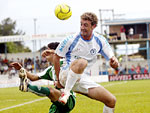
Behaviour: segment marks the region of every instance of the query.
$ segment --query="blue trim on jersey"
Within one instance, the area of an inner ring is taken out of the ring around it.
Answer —
[[[101,50],[101,54],[105,57],[106,60],[109,60],[109,57],[105,54],[103,50]]]
[[[79,40],[80,36],[79,34],[74,40],[70,46],[68,52],[66,54],[66,59],[68,65],[70,62],[71,57],[71,53],[74,48]]]
[[[99,38],[95,36],[96,37],[94,37],[96,41],[100,47],[100,49],[98,53],[99,53],[103,56],[104,56],[106,60],[109,60],[109,58],[104,52],[102,49],[102,44]]]
[[[94,36],[94,38],[99,46],[100,46],[100,49],[98,53],[101,53],[102,48],[102,44],[98,37]]]
[[[81,39],[87,42],[91,41],[93,38],[93,34],[92,37],[90,40],[86,40],[81,36],[81,32],[80,35]]]
[[[59,49],[62,53],[63,50],[70,38],[72,38],[72,36],[70,36],[65,39],[63,41],[60,45]]]

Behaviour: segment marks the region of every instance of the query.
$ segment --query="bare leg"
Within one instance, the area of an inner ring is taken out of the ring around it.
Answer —
[[[87,96],[91,98],[102,102],[107,106],[111,108],[114,108],[115,107],[116,99],[114,95],[113,95],[107,90],[103,87],[101,86],[93,88],[89,88],[89,92],[88,92]]]

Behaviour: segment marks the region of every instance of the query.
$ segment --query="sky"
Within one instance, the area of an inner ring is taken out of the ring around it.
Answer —
[[[118,0],[0,0],[0,21],[8,17],[9,17],[17,22],[17,28],[27,32],[25,33],[30,35],[34,34],[34,23],[33,19],[35,18],[37,19],[36,24],[36,30],[37,34],[47,34],[73,32],[79,31],[80,23],[80,15],[84,12],[88,11],[96,13],[99,19],[99,9],[114,9],[114,13],[117,14],[125,14],[122,16],[115,17],[118,18],[150,18],[150,11],[149,4],[148,0],[141,0],[137,2],[138,1],[132,0],[126,0],[122,1]],[[54,10],[56,6],[57,5],[61,3],[65,3],[69,5],[72,9],[72,16],[70,19],[63,21],[56,18],[54,14]],[[100,32],[100,29],[99,24],[96,30]],[[103,12],[104,18],[106,14],[106,12]],[[107,14],[111,13],[107,12]]]
[[[88,12],[93,12],[98,16],[98,20],[100,18],[99,13],[99,9],[114,9],[114,11],[115,15],[119,14],[123,14],[123,16],[115,16],[115,18],[127,18],[125,19],[132,18],[150,18],[150,14],[149,1],[147,0],[142,0],[138,1],[132,0],[126,0],[122,1],[118,0],[0,0],[0,21],[1,21],[6,18],[9,17],[17,22],[17,24],[16,28],[21,30],[25,32],[28,35],[32,35],[35,33],[34,30],[34,21],[35,17],[37,19],[36,24],[36,34],[58,34],[56,33],[62,34],[70,32],[78,32],[80,29],[80,15],[85,12],[90,11]],[[71,7],[72,11],[72,17],[67,20],[63,21],[56,18],[54,12],[55,6],[61,3],[65,3],[69,5]],[[103,18],[110,18],[111,12],[103,12]],[[100,24],[98,24],[98,27],[94,30],[100,32]]]

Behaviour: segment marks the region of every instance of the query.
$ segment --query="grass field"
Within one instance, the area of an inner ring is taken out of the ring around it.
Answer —
[[[115,113],[150,113],[150,80],[137,80],[135,81],[125,81],[113,82],[101,83],[101,85],[102,85],[115,95],[117,99],[116,110],[115,108]],[[35,95],[28,92],[21,92],[16,88],[0,88],[0,113],[48,113],[49,107],[51,104],[50,100],[44,97],[39,97]],[[77,94],[77,101],[76,105],[74,109],[71,113],[102,113],[102,110],[104,105],[101,103],[90,99],[86,97],[79,94]]]

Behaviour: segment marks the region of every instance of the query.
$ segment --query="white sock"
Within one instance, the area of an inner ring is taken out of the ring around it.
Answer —
[[[114,113],[114,108],[111,108],[105,105],[104,104],[103,113]]]
[[[73,87],[75,85],[76,81],[80,79],[81,75],[82,74],[77,74],[75,73],[70,69],[68,73],[67,80],[66,81],[65,90],[63,90],[67,93],[70,93],[70,91]]]

